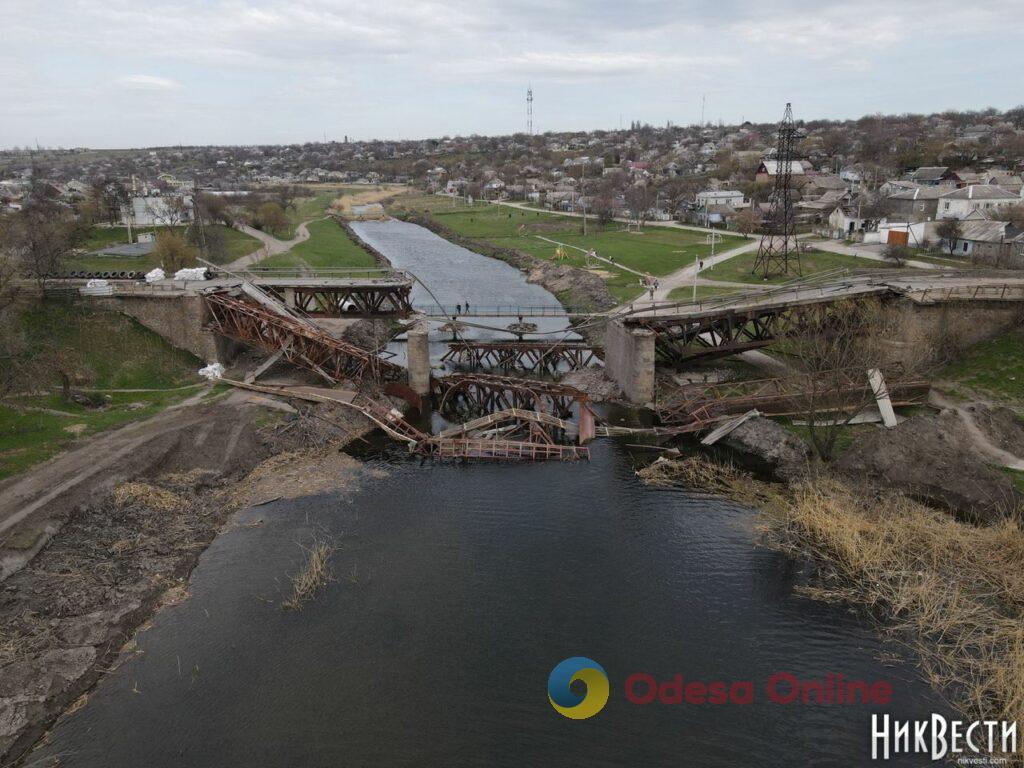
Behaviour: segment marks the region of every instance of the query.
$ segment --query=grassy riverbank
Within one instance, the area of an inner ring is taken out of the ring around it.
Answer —
[[[124,315],[75,304],[47,301],[21,312],[15,320],[25,337],[24,363],[35,366],[39,372],[31,394],[13,394],[0,403],[0,478],[12,476],[74,444],[80,438],[151,415],[197,392],[199,383],[195,373],[203,363],[187,353],[170,347],[164,340]],[[68,402],[60,395],[61,371],[67,372],[75,388],[83,391],[95,404]]]
[[[543,212],[489,204],[470,207],[458,201],[430,196],[412,195],[397,199],[392,208],[426,212],[441,224],[462,236],[503,248],[514,249],[539,258],[589,270],[603,279],[611,293],[620,301],[635,298],[643,292],[639,276],[618,266],[657,276],[664,276],[710,255],[712,248],[703,233],[649,225],[640,232],[627,232],[625,224],[614,222],[602,225],[592,218],[587,224],[588,234],[583,236],[581,219]],[[743,243],[743,238],[727,235],[714,247],[717,253]],[[613,264],[597,261],[588,268],[584,253],[576,249],[595,250],[598,255],[612,260]]]
[[[361,245],[354,241],[340,225],[332,219],[327,218],[311,222],[308,226],[310,235],[309,239],[295,246],[288,252],[274,256],[260,262],[260,267],[275,268],[291,268],[372,267],[376,266],[374,259]]]

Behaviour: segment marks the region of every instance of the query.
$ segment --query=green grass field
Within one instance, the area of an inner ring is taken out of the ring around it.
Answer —
[[[96,270],[147,271],[159,265],[156,258],[151,254],[139,257],[120,257],[98,256],[87,253],[65,259],[65,268],[71,270]],[[225,250],[223,255],[211,255],[211,262],[220,264],[229,262],[253,252],[261,246],[260,241],[241,231],[220,224],[208,226],[208,231],[219,233],[224,238]],[[114,228],[94,227],[89,230],[87,238],[80,247],[89,252],[117,245],[128,244],[127,228]],[[168,228],[184,236],[187,227],[179,226]],[[138,231],[159,231],[143,229]]]
[[[846,255],[814,250],[801,253],[801,271],[804,278],[818,273],[838,268],[857,269],[882,269],[894,267],[894,265]],[[757,255],[755,251],[742,254],[701,272],[701,277],[710,280],[715,280],[756,284],[764,284],[763,280],[752,272]],[[766,282],[773,284],[787,282],[799,277],[795,272],[790,274],[774,276]]]
[[[697,299],[711,298],[744,291],[744,289],[724,286],[715,286],[697,285]],[[682,287],[671,290],[668,296],[669,300],[676,301],[690,301],[693,297],[693,287]]]
[[[50,394],[14,395],[0,406],[0,478],[14,475],[72,445],[77,438],[146,417],[198,391],[196,371],[203,363],[189,354],[169,346],[164,340],[122,314],[49,300],[21,315],[18,321],[29,343],[65,360],[64,368],[76,373],[75,387],[95,391],[104,404],[101,408],[90,408],[64,401],[59,392],[60,380],[56,372],[34,385],[39,390],[51,390]],[[112,392],[121,389],[156,389],[152,392]]]
[[[970,395],[962,389],[969,389],[1024,412],[1024,331],[1014,330],[976,345],[960,359],[949,365],[937,374],[936,379],[951,382],[965,398]]]
[[[499,247],[515,249],[548,260],[555,260],[557,245],[539,238],[543,237],[583,249],[594,249],[598,255],[635,270],[657,276],[666,275],[709,255],[712,249],[703,233],[649,225],[640,232],[627,232],[624,224],[616,222],[602,225],[595,220],[588,221],[588,235],[582,235],[582,219],[497,205],[479,205],[469,209],[462,204],[454,210],[446,210],[449,200],[432,196],[402,199],[402,204],[414,209],[417,204],[429,209],[436,220],[463,236],[484,241]],[[643,293],[639,276],[600,262],[596,269],[614,296],[624,302]],[[585,267],[585,254],[572,248],[566,248],[564,263],[577,267]],[[717,253],[743,243],[740,237],[725,236],[715,247]]]
[[[375,267],[376,263],[371,255],[349,237],[346,231],[333,220],[325,219],[312,222],[308,225],[310,238],[292,248],[288,253],[276,255],[259,263],[261,267],[277,268],[309,266],[313,268],[346,267]]]

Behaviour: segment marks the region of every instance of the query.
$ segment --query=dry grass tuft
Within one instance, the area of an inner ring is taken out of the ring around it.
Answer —
[[[333,575],[329,566],[329,560],[336,548],[332,542],[322,539],[315,540],[310,547],[303,547],[307,556],[306,561],[301,570],[291,578],[293,588],[291,596],[281,604],[283,609],[298,610],[329,582],[333,580]]]
[[[774,486],[760,482],[748,473],[730,464],[724,464],[699,453],[677,460],[661,458],[637,473],[643,482],[650,485],[669,487],[679,487],[700,492],[724,496],[768,510],[776,509],[785,502],[785,496]]]
[[[893,630],[908,635],[933,686],[949,694],[955,707],[974,717],[1024,722],[1024,532],[1016,519],[987,527],[973,527],[895,493],[874,494],[857,490],[831,479],[820,479],[797,487],[792,502],[765,529],[773,544],[794,554],[811,556],[818,568],[819,584],[805,591],[815,598],[860,603],[888,620]]]
[[[126,482],[116,488],[113,495],[115,503],[119,506],[140,505],[155,511],[164,512],[171,512],[182,508],[186,503],[185,499],[170,491],[144,482]]]

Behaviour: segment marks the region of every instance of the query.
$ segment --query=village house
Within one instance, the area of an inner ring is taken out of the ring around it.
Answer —
[[[998,208],[1023,202],[1020,194],[1015,195],[995,185],[972,185],[946,193],[939,198],[936,217],[940,219],[963,219],[973,211],[993,211]]]
[[[755,181],[759,183],[773,183],[779,172],[779,161],[766,159],[761,161],[755,174]],[[792,160],[790,166],[790,173],[794,185],[804,185],[806,172],[803,164],[798,160]]]
[[[886,198],[887,206],[890,213],[903,217],[910,221],[922,221],[936,218],[939,198],[950,191],[942,187],[932,186],[920,186],[912,189],[896,192]]]
[[[743,208],[749,206],[749,200],[744,196],[742,192],[734,190],[708,190],[697,193],[695,197],[696,205],[699,208],[724,205],[736,209]]]

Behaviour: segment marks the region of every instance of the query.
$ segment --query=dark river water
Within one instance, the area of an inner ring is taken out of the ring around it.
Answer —
[[[195,766],[828,766],[860,766],[870,763],[870,715],[877,711],[908,720],[946,711],[909,663],[882,664],[878,655],[892,652],[866,622],[848,610],[795,596],[802,574],[789,558],[757,545],[756,512],[725,500],[642,486],[634,474],[639,459],[620,443],[604,440],[592,444],[592,461],[570,464],[422,464],[401,458],[369,460],[351,488],[336,493],[278,502],[247,511],[204,553],[192,579],[190,600],[162,611],[138,639],[139,651],[99,684],[84,708],[61,722],[31,760],[64,766]],[[838,672],[850,679],[890,681],[894,693],[891,705],[783,705],[768,702],[765,682],[778,671],[813,680]],[[555,664],[571,656],[589,656],[606,670],[611,688],[607,707],[588,720],[572,720],[559,715],[548,702],[547,679]],[[753,704],[633,704],[626,699],[623,681],[637,671],[663,679],[752,681]],[[332,562],[335,580],[298,613],[279,606],[313,536],[331,536],[339,545]],[[921,758],[890,761],[890,765],[923,765]]]

